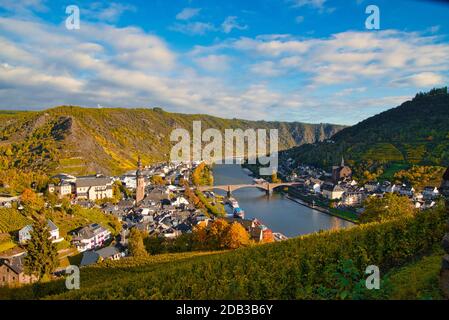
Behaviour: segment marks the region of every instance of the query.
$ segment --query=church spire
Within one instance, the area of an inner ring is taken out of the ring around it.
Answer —
[[[138,167],[136,174],[138,177],[142,175],[142,171],[143,169],[140,154],[138,157],[137,167]]]

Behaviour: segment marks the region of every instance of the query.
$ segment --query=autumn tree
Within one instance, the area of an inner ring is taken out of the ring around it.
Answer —
[[[228,228],[224,235],[224,237],[223,242],[225,247],[231,249],[236,249],[250,244],[250,237],[248,233],[245,229],[240,223],[234,222]]]
[[[161,186],[166,184],[164,179],[162,179],[164,178],[158,175],[155,175],[151,177],[150,180],[152,184]]]
[[[361,214],[360,218],[360,222],[365,223],[373,222],[377,221],[379,222],[405,216],[412,216],[415,214],[416,210],[408,197],[402,196],[397,195],[393,193],[387,193],[381,198],[375,197],[371,197],[366,200],[364,205],[365,211]]]
[[[227,222],[223,219],[216,219],[211,225],[209,229],[208,238],[208,242],[212,248],[218,249],[220,248],[224,248],[225,246],[225,236],[227,231],[229,227],[229,223]]]
[[[275,173],[272,173],[271,178],[271,182],[274,183],[279,183],[282,181],[277,177],[277,173],[273,172]]]
[[[40,280],[47,278],[55,269],[58,265],[57,249],[50,239],[50,233],[46,222],[44,218],[35,220],[32,226],[32,230],[30,233],[31,238],[28,242],[27,247],[27,254],[24,261],[25,271],[27,274],[34,275]]]
[[[230,224],[223,219],[217,219],[208,226],[206,224],[202,223],[196,226],[193,231],[192,238],[193,245],[197,249],[234,249],[249,245],[251,243],[249,234],[240,223],[235,222]]]
[[[202,162],[195,168],[192,174],[192,181],[194,185],[199,186],[209,185],[213,185],[213,177],[212,172],[209,167],[203,162]]]
[[[208,246],[208,232],[207,228],[206,223],[202,222],[193,228],[192,236],[192,240],[196,249],[206,249]]]
[[[138,258],[143,258],[148,256],[148,253],[145,248],[142,232],[135,228],[131,229],[130,234],[128,240],[128,245],[129,251],[131,256]]]
[[[44,205],[44,200],[40,197],[33,191],[28,188],[23,191],[23,192],[21,196],[21,202],[25,209],[26,214],[30,215],[34,213],[43,209]]]

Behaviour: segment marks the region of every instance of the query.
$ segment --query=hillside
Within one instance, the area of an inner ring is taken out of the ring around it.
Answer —
[[[279,130],[279,148],[283,149],[327,139],[343,128],[343,126],[324,124],[312,124],[237,120],[239,119],[223,119],[205,115],[193,115],[169,113],[159,108],[149,109],[92,109],[77,107],[59,107],[39,112],[0,112],[0,169],[41,170],[51,173],[60,172],[79,174],[98,172],[109,174],[116,174],[134,168],[139,153],[144,163],[167,160],[171,149],[170,134],[174,128],[183,128],[191,130],[193,120],[202,120],[202,129],[215,128],[223,132],[227,128],[263,128],[267,129],[274,128]]]
[[[365,268],[373,264],[379,266],[383,274],[387,271],[407,263],[414,258],[432,251],[433,247],[439,244],[444,232],[446,216],[442,206],[431,210],[418,213],[416,217],[405,217],[381,223],[374,223],[336,231],[328,231],[300,237],[281,242],[256,246],[217,254],[186,253],[170,255],[152,256],[146,260],[135,260],[131,258],[81,269],[81,289],[68,292],[62,280],[10,290],[0,290],[0,298],[29,299],[49,298],[64,299],[262,299],[358,299],[381,298],[389,293],[387,288],[377,293],[364,288]]]
[[[361,170],[369,169],[378,165],[388,167],[393,164],[399,169],[413,165],[449,166],[449,95],[446,88],[442,89],[435,89],[426,94],[420,93],[412,100],[406,102],[399,106],[367,119],[351,127],[346,128],[334,135],[330,141],[297,147],[285,153],[281,156],[294,158],[301,162],[327,168],[340,163],[342,155],[351,166],[363,164]]]

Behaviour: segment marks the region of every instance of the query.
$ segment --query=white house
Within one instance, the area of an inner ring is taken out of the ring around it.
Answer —
[[[70,182],[66,182],[64,181],[57,185],[51,184],[48,186],[48,190],[50,193],[54,193],[58,195],[59,198],[62,198],[71,195],[73,191],[73,187],[71,183]]]
[[[50,233],[50,239],[51,239],[53,243],[61,242],[64,239],[60,236],[59,232],[59,228],[49,219],[48,218],[47,225],[48,229]],[[32,229],[33,231],[32,225],[28,225],[19,230],[19,242],[24,245],[27,241],[31,239],[31,235]]]
[[[76,185],[76,195],[78,199],[96,200],[100,199],[109,198],[113,198],[113,190],[112,186],[113,182],[111,178],[97,175],[99,176],[95,176],[83,177],[77,178]]]
[[[171,204],[176,207],[178,207],[182,205],[189,205],[188,199],[187,201],[184,197],[180,196],[181,197],[177,197],[177,198],[172,200]]]
[[[432,199],[438,196],[439,194],[439,192],[438,188],[429,186],[428,186],[426,187],[425,187],[422,193],[424,198],[428,199]]]
[[[100,225],[95,223],[82,228],[78,231],[74,233],[74,237],[72,241],[75,245],[79,252],[83,252],[87,250],[90,250],[102,247],[106,241],[110,239],[111,235],[110,231],[104,228]]]
[[[404,186],[403,185],[399,191],[399,194],[403,196],[413,197],[412,196],[414,195],[415,191],[416,190],[412,187]]]
[[[341,186],[337,185],[334,185],[330,183],[324,183],[322,187],[322,192],[323,196],[330,200],[341,199],[345,191],[344,190]]]

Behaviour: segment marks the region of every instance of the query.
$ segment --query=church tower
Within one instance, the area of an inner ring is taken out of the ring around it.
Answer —
[[[143,174],[143,169],[140,156],[139,155],[137,166],[138,164],[138,168],[136,172],[136,204],[137,204],[143,200],[145,195],[145,180]]]

